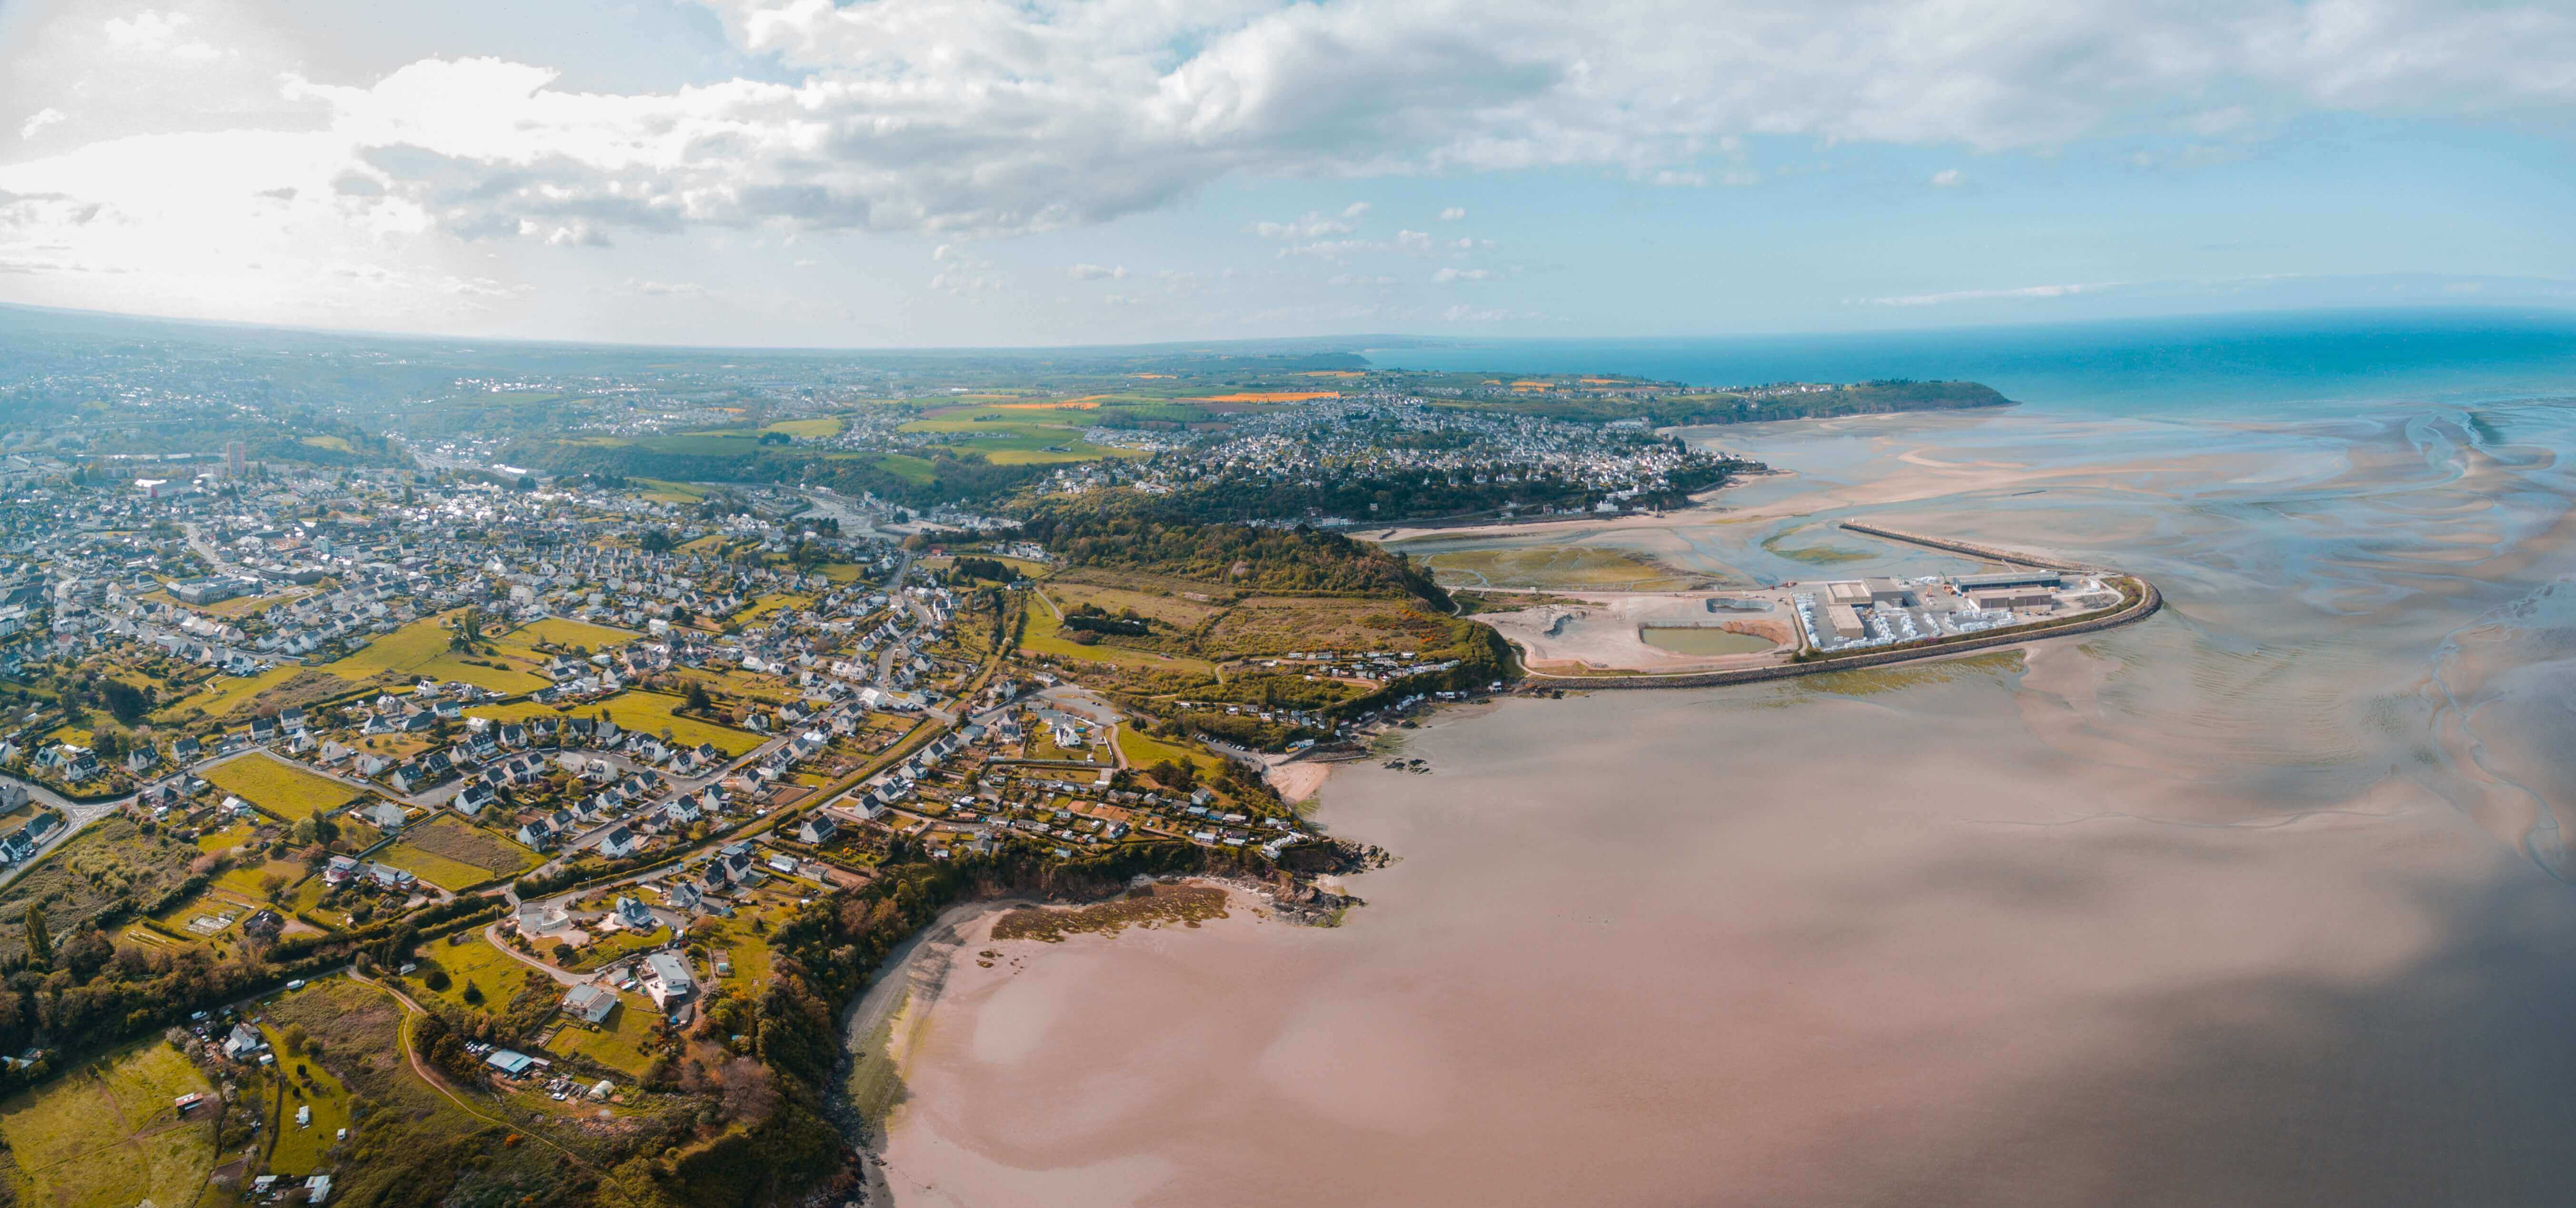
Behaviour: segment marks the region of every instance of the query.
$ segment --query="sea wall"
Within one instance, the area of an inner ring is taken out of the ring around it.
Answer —
[[[1921,645],[1842,657],[1734,670],[1654,675],[1559,675],[1528,671],[1521,689],[1592,689],[1695,688],[1759,682],[1953,656],[1961,653],[2019,645],[2035,641],[2100,632],[2140,622],[2161,609],[2161,591],[2150,581],[2130,576],[2140,589],[2138,600],[2114,612],[2043,628],[2026,628],[1937,641]]]
[[[2028,629],[1973,636],[1927,645],[1823,660],[1726,671],[1656,675],[1564,676],[1530,672],[1524,687],[1567,688],[1693,688],[1759,682],[1951,656],[1966,652],[2012,646],[2034,641],[2099,632],[2141,621],[2161,609],[2161,593],[2153,584],[2141,579],[2141,599],[2118,612],[2044,629]]]

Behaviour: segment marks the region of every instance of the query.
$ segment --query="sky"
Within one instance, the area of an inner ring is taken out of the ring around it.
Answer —
[[[2464,303],[2576,307],[2576,5],[2432,0],[1729,0],[1569,4],[1554,0],[565,0],[366,4],[335,0],[0,0],[0,301],[178,317],[475,336],[761,346],[999,346],[1376,333],[1481,336],[1673,336],[1856,330],[2271,309]]]

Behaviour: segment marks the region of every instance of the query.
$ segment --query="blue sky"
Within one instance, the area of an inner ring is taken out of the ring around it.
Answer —
[[[0,7],[0,300],[142,313],[457,334],[671,342],[857,346],[1064,343],[1378,332],[1477,335],[1671,335],[1868,329],[2274,308],[2462,302],[2576,306],[2576,238],[2564,220],[2576,110],[2576,18],[2563,7],[2398,0],[2070,5],[2019,0],[1586,5],[1428,0],[1034,0],[671,0],[410,6],[32,1]]]

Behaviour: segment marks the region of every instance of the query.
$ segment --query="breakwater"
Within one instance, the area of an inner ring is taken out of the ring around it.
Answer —
[[[1801,676],[1926,660],[2056,638],[2101,632],[2143,621],[2161,609],[2162,595],[2153,583],[2133,575],[2123,575],[2137,590],[2121,607],[2086,617],[1969,636],[1940,639],[1873,652],[1756,667],[1703,672],[1573,675],[1526,671],[1520,687],[1559,689],[1570,687],[1620,689],[1708,687],[1781,680]],[[1840,526],[1850,531],[2012,565],[2095,574],[2112,574],[2104,568],[1848,521]]]

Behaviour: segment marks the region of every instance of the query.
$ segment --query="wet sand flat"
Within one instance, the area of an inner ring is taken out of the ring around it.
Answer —
[[[2134,567],[2165,587],[2168,611],[2135,628],[2006,654],[1716,691],[1577,695],[1446,715],[1403,740],[1431,777],[1346,765],[1321,790],[1325,822],[1404,858],[1350,885],[1371,902],[1339,929],[1301,929],[1243,914],[1202,927],[1007,945],[993,968],[958,962],[913,1042],[885,1151],[898,1204],[1173,1204],[2562,1204],[2575,1194],[2576,900],[2561,839],[2576,783],[2562,750],[2576,679],[2576,511],[2552,450],[2576,438],[2556,409],[2487,403],[2500,444],[2429,403],[2324,418],[2136,423],[2094,416],[1892,417],[1729,436],[1803,478],[1764,508],[1813,519],[1848,515]],[[1943,493],[1931,479],[1973,466],[1973,489]]]

